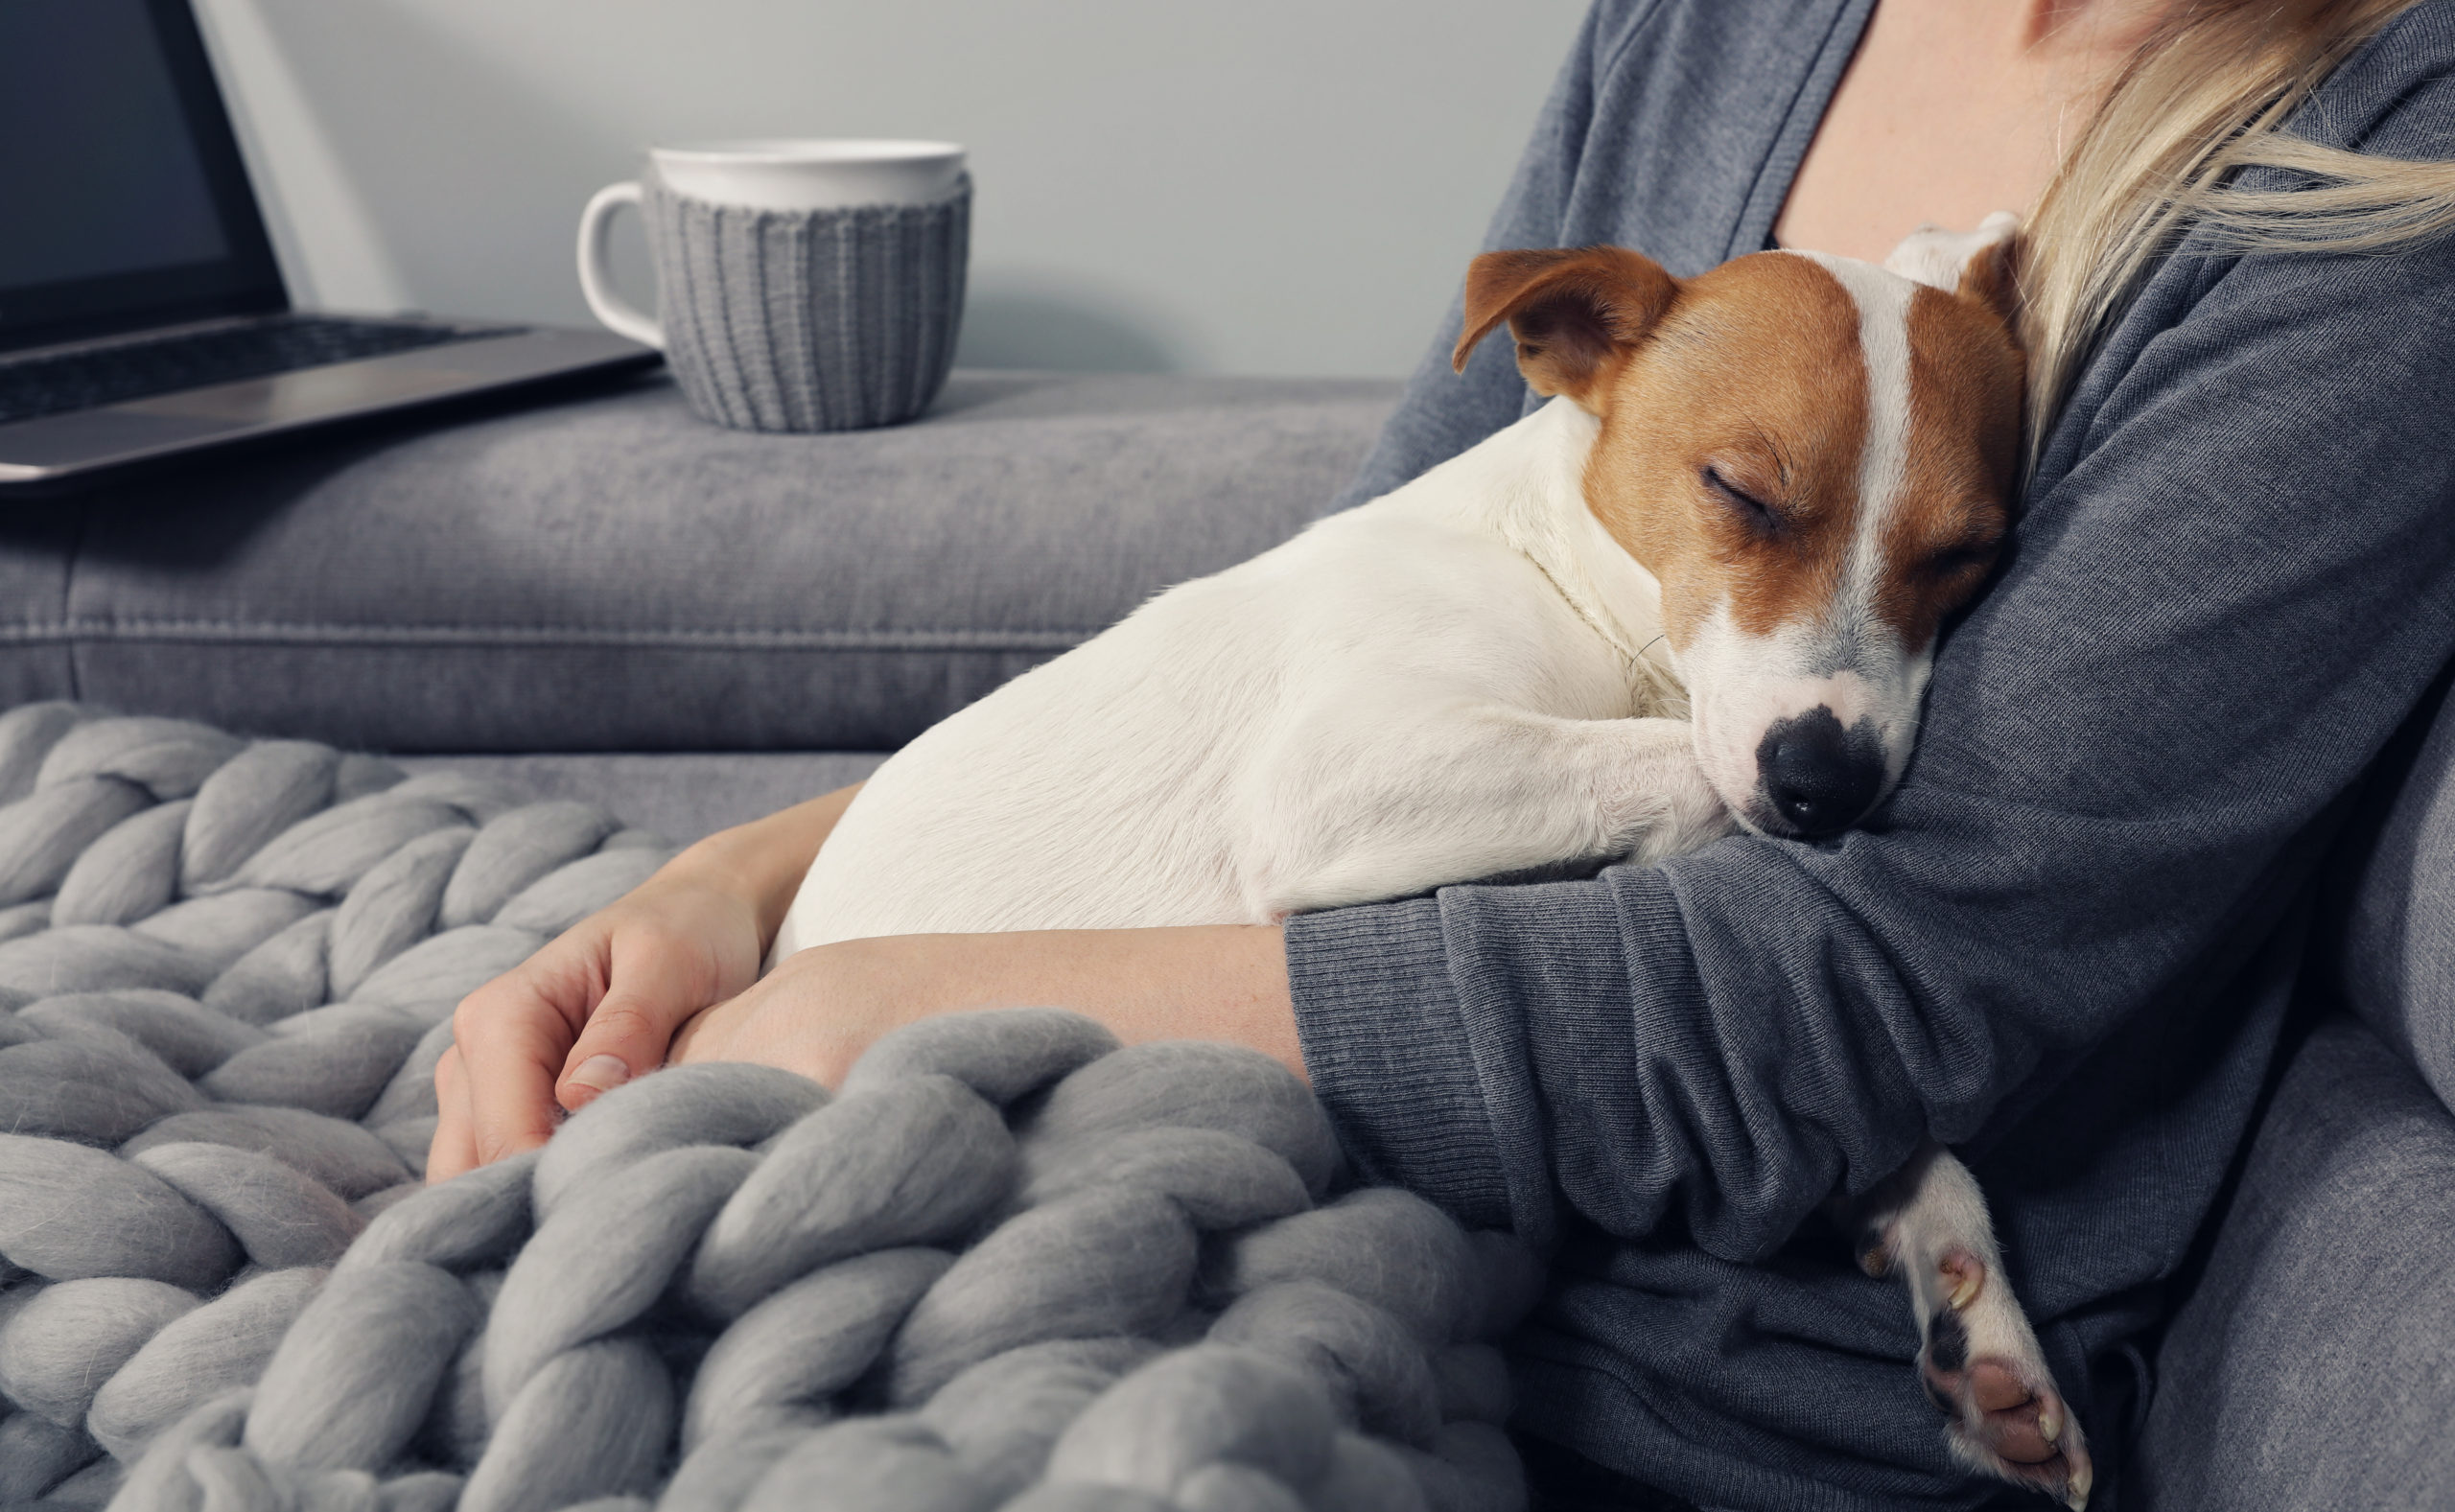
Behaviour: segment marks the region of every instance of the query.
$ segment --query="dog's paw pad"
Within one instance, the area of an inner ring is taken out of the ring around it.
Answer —
[[[1961,1312],[1943,1311],[1931,1320],[1928,1345],[1921,1361],[1921,1376],[1929,1394],[1952,1421],[1947,1432],[1956,1455],[1979,1470],[2053,1496],[2074,1509],[2085,1508],[2093,1476],[2084,1438],[2040,1359],[2023,1359],[1981,1347],[1994,1340],[1974,1341]],[[1982,1270],[1978,1290],[1970,1295],[1973,1303],[1982,1292]]]

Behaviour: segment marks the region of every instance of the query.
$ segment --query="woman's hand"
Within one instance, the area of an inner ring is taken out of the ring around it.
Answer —
[[[802,1073],[832,1088],[870,1044],[898,1027],[938,1013],[974,1008],[1054,1006],[1079,1011],[1102,1022],[1127,1043],[1167,1038],[1198,1038],[1241,1043],[1262,1051],[1304,1075],[1288,985],[1282,931],[1274,926],[1230,926],[890,937],[845,942],[798,952],[746,991],[697,1015],[675,1036],[673,1060],[754,1060]]]
[[[672,1035],[690,1015],[753,985],[765,946],[755,903],[687,872],[660,874],[554,940],[518,967],[465,998],[455,1012],[454,1043],[436,1066],[439,1122],[427,1165],[430,1182],[545,1143],[561,1115],[664,1061]]]
[[[427,1165],[431,1182],[543,1144],[565,1112],[665,1062],[674,1031],[692,1015],[749,988],[812,858],[858,789],[853,786],[694,844],[627,896],[566,932],[521,965],[462,1000],[454,1016],[454,1043],[436,1066],[439,1122]]]

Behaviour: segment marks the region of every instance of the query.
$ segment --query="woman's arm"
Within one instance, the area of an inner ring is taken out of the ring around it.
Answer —
[[[704,838],[674,857],[671,868],[699,877],[755,905],[762,953],[771,945],[802,880],[825,842],[863,785],[855,783]]]
[[[704,839],[682,851],[638,889],[549,942],[523,965],[467,997],[455,1012],[455,1041],[436,1067],[439,1123],[429,1159],[428,1179],[437,1180],[545,1142],[562,1113],[664,1061],[672,1033],[690,1016],[750,987],[805,872],[859,787],[855,784]]]
[[[1098,1018],[1124,1042],[1193,1038],[1237,1043],[1260,1050],[1303,1076],[1281,933],[1276,926],[1222,926],[893,937],[849,941],[798,952],[752,989],[690,1020],[674,1040],[675,1060],[747,1059],[791,1068],[832,1087],[870,1043],[898,1027],[936,1013],[976,1008],[1060,1006]]]

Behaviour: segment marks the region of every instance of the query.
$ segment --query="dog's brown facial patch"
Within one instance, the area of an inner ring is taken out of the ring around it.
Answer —
[[[1755,636],[1819,613],[1834,600],[1859,525],[1860,465],[1869,411],[1856,302],[1831,272],[1806,258],[1765,252],[1744,256],[1681,285],[1669,312],[1615,376],[1585,477],[1588,502],[1606,528],[1662,582],[1665,626],[1673,648],[1684,648],[1714,604],[1726,601],[1739,629]]]
[[[2024,363],[2003,318],[1986,295],[1977,292],[1949,293],[1924,286],[1914,292],[1906,314],[1910,361],[1909,427],[1902,489],[1882,527],[1883,567],[1873,601],[1876,614],[1913,656],[1930,642],[1942,619],[1975,594],[1993,565],[2009,523],[2008,503],[2015,481]]]

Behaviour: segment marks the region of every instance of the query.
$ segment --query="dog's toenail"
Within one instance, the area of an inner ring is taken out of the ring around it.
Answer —
[[[1949,1304],[1956,1311],[1965,1309],[1976,1298],[1983,1287],[1985,1272],[1983,1265],[1965,1253],[1955,1252],[1939,1262],[1938,1270],[1949,1289]]]
[[[2066,1502],[2074,1512],[2083,1512],[2093,1488],[2093,1467],[2084,1459],[2072,1465],[2068,1484]]]
[[[2048,1444],[2055,1444],[2062,1436],[2064,1422],[2059,1404],[2050,1397],[2042,1402],[2038,1423],[2039,1431]]]

